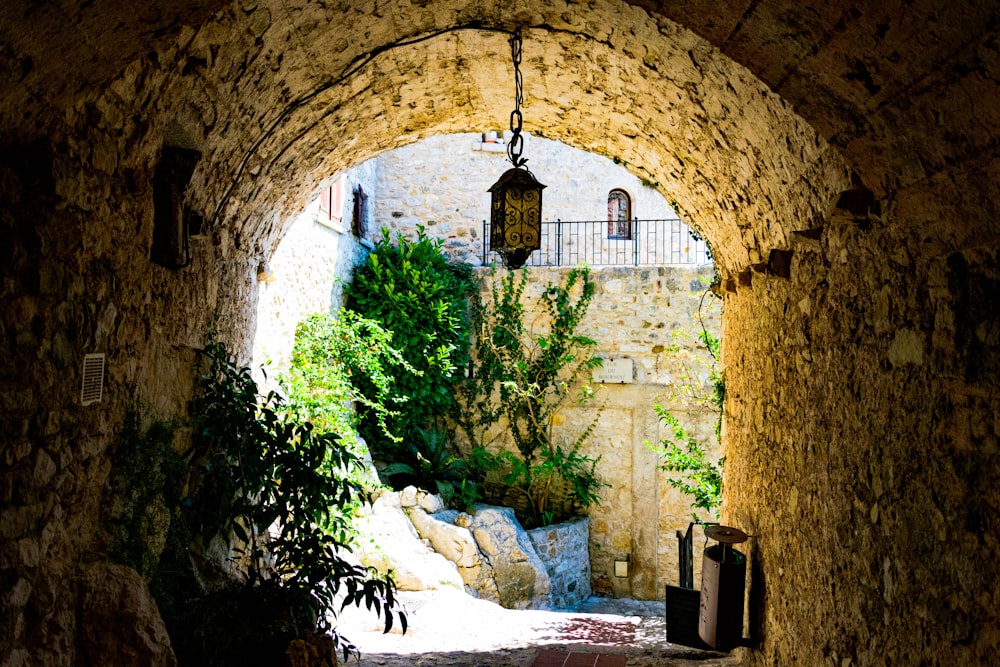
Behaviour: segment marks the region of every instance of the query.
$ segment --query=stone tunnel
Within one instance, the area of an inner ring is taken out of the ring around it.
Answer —
[[[164,641],[136,625],[135,606],[151,606],[138,579],[124,577],[113,594],[96,574],[105,560],[98,522],[114,437],[130,404],[138,400],[160,414],[182,414],[194,388],[194,361],[210,327],[245,357],[253,332],[258,268],[271,254],[287,222],[324,178],[385,151],[437,134],[505,126],[514,99],[508,32],[522,28],[525,130],[615,159],[659,189],[712,245],[724,300],[726,522],[751,534],[750,647],[740,650],[745,665],[988,664],[1000,651],[1000,458],[1000,197],[999,3],[986,1],[698,0],[376,1],[240,0],[56,3],[6,0],[0,17],[0,327],[0,661],[5,665],[84,665],[96,655],[118,655],[119,664],[147,664],[135,645]],[[158,168],[177,153],[190,157],[173,192],[201,228],[171,261],[153,261]],[[107,355],[103,401],[81,406],[81,365],[88,352]]]

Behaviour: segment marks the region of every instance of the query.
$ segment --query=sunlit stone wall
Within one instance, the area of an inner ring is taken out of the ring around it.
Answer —
[[[505,171],[511,167],[501,133],[494,131],[501,143],[483,143],[483,133],[463,133],[432,137],[413,145],[387,152],[375,159],[380,185],[380,195],[373,205],[373,229],[385,228],[413,236],[418,225],[424,225],[428,234],[445,240],[445,249],[455,259],[474,265],[482,264],[483,222],[490,217],[490,195],[488,190]],[[539,181],[546,185],[543,191],[543,221],[601,221],[607,219],[609,191],[622,188],[630,197],[632,217],[646,220],[676,218],[677,214],[655,184],[641,179],[610,158],[584,151],[556,141],[529,136],[525,138],[524,154],[530,159],[526,166]],[[630,253],[623,256],[629,264],[632,257]]]

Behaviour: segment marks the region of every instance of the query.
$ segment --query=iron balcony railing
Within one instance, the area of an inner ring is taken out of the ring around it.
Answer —
[[[584,263],[593,266],[646,266],[651,265],[704,264],[712,262],[707,246],[680,220],[675,218],[658,220],[602,221],[544,221],[541,230],[541,248],[530,255],[526,264],[530,266],[573,266]],[[482,260],[484,265],[501,262],[498,254],[489,251],[490,222],[484,219]]]

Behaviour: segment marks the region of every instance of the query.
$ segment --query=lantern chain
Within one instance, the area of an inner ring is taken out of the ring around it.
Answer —
[[[510,127],[512,134],[508,147],[508,156],[512,164],[516,167],[522,167],[528,160],[520,158],[525,144],[521,133],[523,120],[520,108],[523,101],[523,84],[522,77],[519,67],[522,56],[522,46],[521,29],[517,28],[509,40],[514,68],[515,92],[515,107],[510,116]]]

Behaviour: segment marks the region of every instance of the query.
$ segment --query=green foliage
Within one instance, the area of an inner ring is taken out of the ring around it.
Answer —
[[[417,429],[414,434],[418,437],[406,444],[410,461],[398,461],[389,465],[381,471],[382,476],[388,478],[396,489],[409,485],[438,492],[446,504],[455,504],[461,509],[465,509],[472,505],[479,496],[474,482],[469,478],[470,470],[469,464],[461,458],[452,454],[449,450],[445,433],[441,429],[433,428],[427,429]]]
[[[509,273],[491,288],[492,304],[477,309],[477,322],[482,333],[477,339],[477,383],[467,385],[486,401],[476,405],[479,415],[472,418],[476,427],[486,427],[506,417],[508,430],[523,458],[530,460],[538,450],[549,443],[552,418],[564,402],[573,382],[603,362],[589,352],[597,342],[574,333],[586,313],[594,291],[587,267],[570,270],[564,286],[548,284],[540,299],[548,326],[548,333],[537,333],[526,326],[523,294],[528,278],[528,269]],[[581,285],[580,294],[574,298],[571,292],[579,281]]]
[[[331,314],[313,314],[298,324],[290,369],[281,382],[288,392],[288,405],[293,412],[307,418],[318,430],[336,432],[351,447],[356,439],[357,418],[351,402],[363,405],[387,438],[394,438],[388,431],[387,420],[397,417],[399,412],[390,409],[400,403],[393,393],[395,373],[410,373],[420,375],[392,345],[392,333],[385,330],[376,322],[362,317],[351,311],[343,310],[338,317]],[[356,385],[355,378],[365,378],[368,393],[363,393]]]
[[[371,410],[362,409],[359,429],[376,455],[392,453],[400,439],[404,441],[419,428],[426,428],[452,411],[454,407],[452,385],[456,378],[461,377],[469,361],[469,326],[467,316],[467,298],[474,290],[470,267],[448,261],[441,250],[442,241],[429,239],[421,226],[416,242],[410,242],[398,234],[394,243],[386,230],[365,262],[355,270],[352,283],[345,290],[348,308],[376,322],[392,334],[392,343],[414,370],[394,374],[390,392],[406,402],[405,408],[384,416],[384,424],[393,437],[388,437]],[[374,402],[377,391],[368,380],[356,377],[358,389]]]
[[[597,461],[578,452],[592,431],[597,419],[566,449],[552,440],[553,418],[563,406],[573,387],[603,361],[591,353],[597,342],[576,333],[595,291],[586,266],[570,270],[563,285],[549,284],[541,294],[543,333],[527,325],[523,297],[529,271],[511,272],[491,285],[491,302],[475,308],[477,330],[476,353],[477,364],[474,376],[459,386],[464,407],[458,422],[473,443],[483,444],[484,435],[494,424],[503,423],[517,449],[517,454],[508,451],[489,462],[486,450],[472,450],[479,470],[499,472],[508,488],[518,491],[525,502],[515,505],[525,525],[537,525],[556,516],[559,521],[598,501],[601,484],[595,473]],[[556,511],[553,497],[564,492],[570,500]],[[593,397],[586,383],[579,392],[581,402]]]
[[[483,448],[476,448],[476,458],[484,477],[489,479],[494,471],[502,481],[504,488],[503,499],[513,506],[524,527],[529,528],[561,522],[579,514],[589,506],[600,502],[600,489],[609,485],[600,481],[596,473],[596,467],[602,457],[593,458],[579,454],[579,442],[566,449],[559,446],[541,449],[530,465],[513,451],[502,451],[495,456]]]
[[[218,653],[217,647],[238,635],[254,637],[253,645],[286,646],[289,639],[315,631],[332,632],[330,621],[340,605],[365,603],[384,616],[387,632],[393,623],[395,586],[391,579],[381,579],[374,570],[354,565],[339,555],[347,545],[350,517],[340,510],[355,500],[360,491],[346,476],[357,459],[333,434],[317,432],[311,424],[293,421],[280,397],[273,392],[262,399],[248,369],[235,366],[222,344],[212,343],[205,349],[210,368],[202,378],[200,395],[190,406],[195,428],[189,482],[191,493],[181,504],[179,515],[202,552],[211,541],[222,539],[239,558],[236,563],[244,582],[175,605],[164,614],[182,664],[246,664],[246,658]],[[223,625],[212,625],[191,610],[211,610],[236,598],[232,614],[214,618]],[[248,600],[285,600],[285,608],[260,607],[271,612],[262,618],[246,616],[255,608]],[[352,646],[334,633],[346,656]]]

